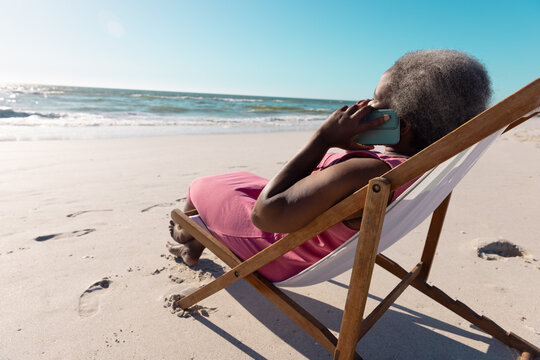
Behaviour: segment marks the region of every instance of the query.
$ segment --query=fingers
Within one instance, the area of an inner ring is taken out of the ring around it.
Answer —
[[[370,100],[368,99],[364,100],[361,100],[349,108],[347,109],[346,113],[351,117],[360,110],[366,107]]]
[[[369,102],[373,100],[371,99],[362,99],[364,100],[360,100],[355,104],[360,105],[362,103],[369,103]]]
[[[357,104],[362,107],[367,106],[371,100],[372,99],[363,99],[365,100],[360,100]]]
[[[346,110],[346,113],[350,116],[354,114],[359,108],[360,107],[356,104],[353,105],[349,108]]]
[[[390,120],[390,116],[386,113],[385,115],[372,120],[367,122],[361,122],[359,128],[360,126],[361,131],[365,131],[379,126]]]
[[[365,106],[363,106],[359,108],[355,112],[351,114],[351,118],[354,118],[359,120],[366,116],[369,113],[375,109],[367,104],[370,102],[366,100],[363,104]]]
[[[345,112],[349,115],[353,115],[355,113],[361,108],[365,107],[371,100],[372,99],[367,99],[363,100],[360,100],[355,104],[353,106],[349,107],[346,105],[342,106],[338,111]]]

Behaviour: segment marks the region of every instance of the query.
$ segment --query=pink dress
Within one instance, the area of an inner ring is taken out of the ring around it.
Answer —
[[[265,232],[253,225],[250,219],[251,212],[258,197],[268,180],[248,172],[235,172],[225,174],[199,178],[193,181],[189,189],[188,199],[197,209],[201,218],[214,236],[222,242],[244,261],[288,234]],[[282,281],[302,271],[333,251],[358,231],[339,223],[258,270],[264,277],[273,282]],[[372,151],[355,151],[348,153],[327,153],[313,172],[316,172],[352,157],[367,157],[378,158],[392,168],[404,162],[407,158],[399,156],[391,156]],[[394,191],[394,199],[405,190],[405,186]]]

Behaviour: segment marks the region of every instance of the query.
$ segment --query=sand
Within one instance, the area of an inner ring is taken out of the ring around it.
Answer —
[[[205,253],[198,266],[192,270],[166,253],[165,244],[169,236],[167,226],[171,209],[182,207],[189,183],[195,177],[245,169],[269,178],[287,161],[310,135],[304,132],[237,135],[215,135],[73,141],[0,142],[0,286],[1,294],[0,359],[328,359],[332,356],[243,281],[201,302],[194,312],[180,317],[165,306],[174,294],[184,293],[210,281],[227,269],[215,256]],[[441,288],[534,344],[540,345],[540,150],[538,128],[527,127],[501,137],[455,190],[430,278]],[[409,288],[358,346],[358,352],[367,359],[515,359],[518,354],[414,290]],[[312,287],[285,289],[293,298],[310,309],[333,331],[338,332],[349,272],[330,281]],[[385,253],[410,268],[418,261],[427,224],[423,224]],[[369,311],[398,280],[376,267],[368,304]],[[511,249],[514,257],[503,257]]]

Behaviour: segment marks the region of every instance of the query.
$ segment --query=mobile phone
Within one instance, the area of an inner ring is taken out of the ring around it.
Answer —
[[[362,122],[370,121],[388,114],[391,118],[382,125],[357,135],[353,138],[356,143],[367,145],[390,145],[398,143],[400,139],[400,121],[398,116],[394,110],[390,109],[379,109],[373,111],[360,120]]]

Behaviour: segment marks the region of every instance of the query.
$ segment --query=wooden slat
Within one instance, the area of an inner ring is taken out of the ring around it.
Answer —
[[[506,331],[490,319],[475,312],[470,308],[461,302],[453,299],[437,287],[430,285],[416,277],[411,284],[411,285],[440,304],[463,318],[505,344],[521,351],[527,351],[536,356],[540,356],[540,348],[523,339],[516,335]],[[407,276],[407,272],[396,263],[386,257],[379,254],[376,259],[376,263],[396,276],[400,278]]]
[[[198,215],[198,210],[196,209],[192,209],[190,210],[181,212],[184,214],[189,217],[190,216]],[[175,209],[179,211],[181,210]]]
[[[427,281],[434,257],[440,236],[451,195],[451,192],[437,208],[433,213],[431,221],[421,259],[423,265],[419,277],[421,280]]]
[[[359,339],[359,333],[367,299],[375,261],[384,219],[384,215],[390,194],[391,185],[385,178],[374,178],[368,183],[369,189],[362,218],[351,277],[337,345],[334,355],[334,359],[352,359],[355,353],[356,346]]]
[[[385,298],[362,322],[360,331],[359,332],[359,340],[363,337],[388,309],[397,299],[410,284],[421,272],[423,265],[422,263],[418,263],[408,274]]]
[[[245,280],[294,321],[328,351],[334,353],[337,342],[337,338],[317,319],[295,302],[269,281],[256,272],[247,276]],[[215,254],[229,266],[233,267],[241,263],[241,260],[218,240],[202,228],[179,210],[175,209],[171,214],[172,219]],[[183,302],[184,298],[177,301],[175,305],[183,309],[190,308]],[[198,290],[202,290],[206,287],[204,287]],[[357,359],[361,358],[357,355]]]
[[[376,260],[376,264],[380,266],[391,273],[397,277],[402,278],[406,276],[407,272],[404,268],[403,268],[397,263],[380,252],[377,256]]]
[[[301,327],[305,331],[310,335],[330,353],[334,353],[337,343],[337,339],[328,328],[321,323],[316,318],[295,302],[278,288],[265,278],[255,272],[244,279],[249,283],[284,313]],[[356,359],[361,359],[358,354]]]

